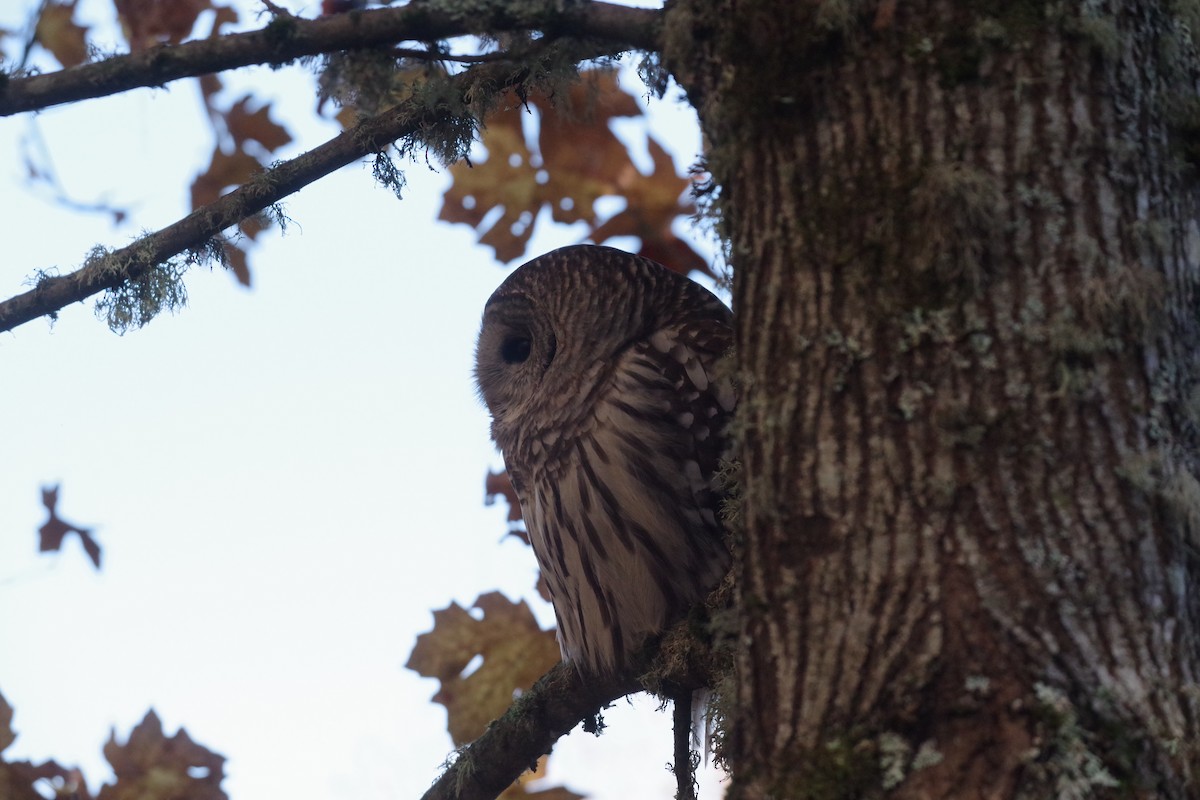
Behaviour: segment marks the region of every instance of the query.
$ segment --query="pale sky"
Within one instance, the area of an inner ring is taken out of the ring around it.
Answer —
[[[114,727],[121,742],[151,706],[170,735],[184,725],[193,739],[228,758],[225,789],[234,800],[418,797],[451,750],[443,707],[428,702],[438,685],[403,668],[416,636],[432,627],[431,611],[498,588],[511,598],[529,597],[544,624],[553,620],[549,607],[535,598],[533,553],[505,534],[505,508],[483,506],[483,475],[498,462],[471,379],[473,346],[483,302],[507,273],[466,227],[435,222],[447,177],[410,164],[405,201],[374,185],[368,167],[353,165],[285,201],[293,225],[286,236],[267,235],[252,256],[253,290],[239,288],[230,274],[198,267],[188,275],[189,308],[122,337],[111,334],[86,303],[67,308],[54,325],[40,319],[0,338],[0,690],[15,709],[16,740],[4,756],[80,765],[94,791],[108,775],[100,749]],[[11,297],[37,269],[74,270],[95,243],[115,248],[186,213],[188,186],[214,145],[193,81],[1,120],[2,191],[0,291]],[[551,780],[597,798],[672,797],[670,718],[643,697],[605,713],[609,732],[596,739],[577,730],[556,747]],[[248,90],[270,100],[298,140],[279,157],[293,156],[336,134],[336,127],[314,120],[311,75],[297,68],[242,70],[226,79],[233,98]],[[71,197],[132,207],[133,221],[115,228],[107,217],[66,212],[28,183],[19,156],[36,126]],[[61,516],[94,529],[105,553],[97,573],[73,538],[59,554],[37,554],[36,530],[44,520],[39,487],[61,482]],[[669,99],[653,105],[652,130],[685,169],[700,144],[692,113]],[[529,255],[581,240],[582,230],[544,227]],[[0,27],[20,27],[23,13],[8,3],[0,9]],[[98,17],[105,4],[83,0],[81,16]],[[709,769],[703,794],[720,795]]]

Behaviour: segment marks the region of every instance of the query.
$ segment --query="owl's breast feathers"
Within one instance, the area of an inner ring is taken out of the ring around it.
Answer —
[[[564,656],[594,670],[610,671],[623,665],[647,636],[665,629],[719,582],[730,562],[718,517],[720,493],[713,480],[726,447],[726,428],[736,400],[730,379],[716,373],[715,364],[730,344],[731,330],[719,320],[702,319],[661,328],[619,354],[576,407],[588,410],[567,427],[555,426],[553,434],[524,439],[525,452],[510,461],[523,464],[519,488],[531,538],[555,602]],[[610,633],[601,639],[586,634],[602,628]]]

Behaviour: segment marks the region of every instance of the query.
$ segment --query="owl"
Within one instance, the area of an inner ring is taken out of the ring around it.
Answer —
[[[736,400],[731,381],[715,373],[714,364],[732,346],[731,311],[704,287],[647,259],[607,247],[575,246],[556,250],[518,267],[486,303],[476,354],[476,381],[493,420],[491,430],[519,497],[532,546],[552,598],[562,656],[585,673],[609,675],[625,670],[648,638],[663,631],[719,583],[731,561],[717,513],[721,494],[713,479],[727,447],[727,428]]]

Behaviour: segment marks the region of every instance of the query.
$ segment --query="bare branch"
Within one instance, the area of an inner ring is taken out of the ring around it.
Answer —
[[[516,12],[511,3],[493,2],[484,13],[458,14],[416,3],[400,7],[355,11],[312,20],[280,15],[260,30],[173,45],[161,45],[144,51],[46,74],[17,78],[0,76],[0,117],[138,88],[163,85],[173,80],[263,63],[284,64],[304,56],[392,44],[403,41],[431,41],[464,35],[538,29],[547,35],[589,38],[625,49],[656,49],[661,11],[629,8],[595,0],[561,9],[552,1],[536,12]]]
[[[153,268],[186,251],[203,251],[206,243],[223,230],[257,213],[326,175],[369,154],[384,152],[394,141],[413,138],[422,131],[437,127],[447,113],[444,108],[429,109],[416,96],[373,117],[364,118],[360,123],[309,152],[264,171],[239,188],[166,227],[142,237],[130,245],[89,261],[77,271],[61,276],[42,276],[32,290],[0,302],[0,333],[45,315],[54,313],[68,305],[146,275]],[[465,105],[472,90],[484,85],[496,94],[527,79],[530,72],[505,62],[474,67],[448,80]],[[609,55],[612,48],[576,46],[571,49],[571,59],[578,61]]]

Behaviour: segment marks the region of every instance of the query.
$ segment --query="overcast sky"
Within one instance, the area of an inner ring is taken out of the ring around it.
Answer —
[[[532,552],[513,539],[504,540],[505,508],[483,506],[483,475],[497,460],[471,380],[472,351],[482,304],[506,273],[466,228],[435,222],[447,176],[410,164],[405,200],[373,185],[368,167],[351,166],[285,202],[293,224],[285,237],[270,233],[252,255],[254,287],[247,292],[223,271],[197,268],[188,275],[189,308],[122,337],[110,333],[87,304],[72,305],[52,325],[41,319],[0,337],[0,688],[15,710],[16,741],[5,756],[81,765],[94,789],[108,775],[100,750],[112,727],[122,741],[151,706],[170,734],[183,725],[196,741],[228,757],[226,789],[234,800],[417,797],[451,750],[443,708],[428,702],[438,686],[403,668],[416,636],[432,627],[431,610],[498,588],[511,597],[534,597]],[[0,261],[0,291],[10,297],[38,269],[74,270],[95,243],[116,248],[185,214],[191,177],[206,163],[214,142],[192,81],[0,121],[3,257]],[[555,781],[598,798],[671,797],[669,716],[644,698],[605,714],[610,732],[597,739],[576,731],[556,749]],[[312,77],[298,68],[241,71],[228,80],[232,97],[248,89],[269,100],[298,140],[281,157],[296,155],[338,132],[313,118]],[[93,527],[104,549],[104,569],[96,573],[74,539],[58,555],[36,553],[41,485],[62,483],[59,511],[68,520]],[[28,183],[19,154],[40,138],[68,194],[80,201],[104,200],[134,210],[131,222],[116,228],[108,217],[68,212]],[[700,142],[691,112],[671,102],[655,104],[651,126],[683,169],[693,160]],[[581,240],[582,230],[543,227],[529,255]],[[8,3],[0,11],[0,27],[20,27],[24,18]],[[99,17],[105,3],[83,0],[82,16]]]

